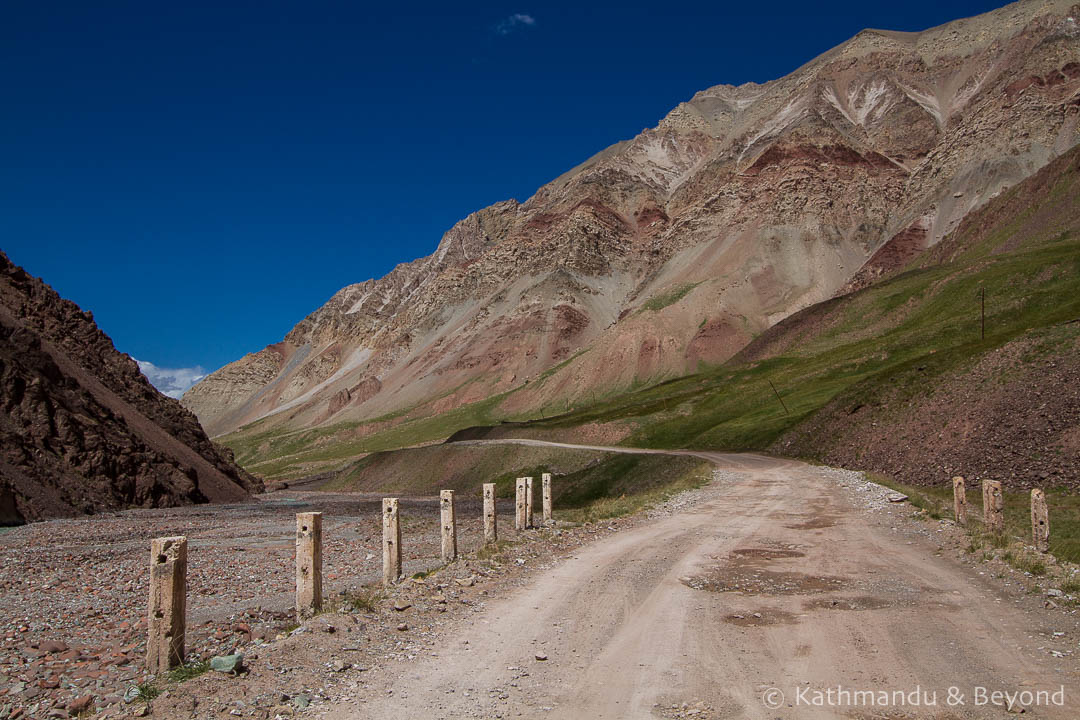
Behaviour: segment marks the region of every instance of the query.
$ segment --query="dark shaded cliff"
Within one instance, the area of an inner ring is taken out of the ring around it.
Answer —
[[[152,387],[129,356],[116,350],[111,340],[94,324],[93,317],[14,264],[0,251],[0,524],[10,524],[134,506],[155,507],[195,503],[241,501],[262,488],[262,482],[236,465],[229,451],[211,442],[193,414]]]

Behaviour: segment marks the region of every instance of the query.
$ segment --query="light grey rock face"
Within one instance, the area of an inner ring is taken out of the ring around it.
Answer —
[[[721,85],[700,92],[636,137],[611,147],[544,186],[525,202],[507,201],[473,213],[447,231],[431,256],[397,266],[385,277],[344,287],[277,344],[225,367],[190,390],[183,399],[212,434],[224,433],[262,417],[294,428],[373,417],[418,404],[435,413],[512,389],[506,409],[521,411],[586,397],[593,391],[627,388],[637,381],[725,360],[761,331],[787,315],[896,268],[951,230],[967,213],[1077,143],[1080,81],[1076,6],[1067,0],[1024,2],[916,34],[868,30],[777,81],[736,87]],[[525,384],[556,367],[546,382]]]

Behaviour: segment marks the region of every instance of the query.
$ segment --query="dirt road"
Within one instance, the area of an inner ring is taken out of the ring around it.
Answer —
[[[534,577],[528,584],[489,603],[484,611],[446,633],[444,648],[433,656],[387,667],[370,681],[368,693],[329,709],[331,718],[624,718],[1005,717],[1009,701],[1032,717],[1080,718],[1080,666],[1075,653],[1078,628],[1075,616],[1041,609],[1041,602],[1007,597],[991,579],[939,552],[932,531],[897,528],[897,516],[868,511],[848,473],[752,455],[692,453],[710,459],[721,471],[702,502],[692,509],[590,544],[569,560]],[[1046,646],[1055,631],[1070,637],[1074,653],[1056,658]]]

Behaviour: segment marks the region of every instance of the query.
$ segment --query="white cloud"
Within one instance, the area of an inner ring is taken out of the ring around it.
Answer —
[[[495,33],[505,36],[518,29],[525,27],[530,27],[535,25],[536,21],[534,17],[528,14],[520,13],[516,13],[499,22],[495,27]]]
[[[148,361],[135,360],[142,372],[155,388],[167,396],[178,399],[191,387],[206,376],[206,370],[200,366],[188,368],[169,369],[159,367]]]

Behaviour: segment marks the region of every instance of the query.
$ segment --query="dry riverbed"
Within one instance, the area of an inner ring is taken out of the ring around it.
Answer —
[[[186,535],[189,539],[188,659],[193,662],[236,652],[245,654],[250,671],[214,691],[221,699],[203,699],[204,716],[230,712],[257,717],[297,711],[330,697],[345,666],[355,673],[390,657],[408,657],[446,618],[476,610],[499,580],[514,583],[590,538],[615,531],[629,520],[520,534],[514,531],[512,501],[499,500],[500,549],[484,562],[466,558],[429,578],[411,579],[388,595],[381,588],[381,496],[283,491],[240,505],[130,511],[28,525],[0,535],[0,719],[63,717],[82,712],[114,717],[144,713],[150,692],[137,690],[152,679],[144,670],[149,542],[153,536]],[[299,628],[293,608],[295,513],[324,512],[324,587],[332,611]],[[438,498],[401,498],[404,568],[407,575],[421,575],[441,567]],[[479,499],[457,498],[459,549],[474,555],[482,540]],[[199,704],[199,692],[185,700],[185,685],[158,681],[154,686],[162,692],[150,704],[155,716],[179,710],[184,718]],[[249,689],[262,681],[274,688],[253,698]],[[392,610],[395,598],[413,606],[403,611]],[[681,507],[688,501],[689,493],[672,500]],[[239,707],[227,700],[236,689]],[[404,622],[414,625],[407,631],[397,629]]]

